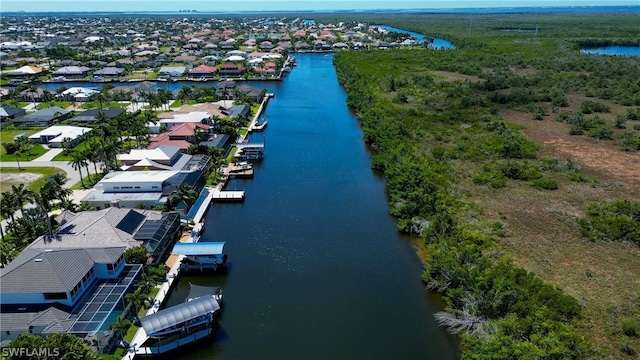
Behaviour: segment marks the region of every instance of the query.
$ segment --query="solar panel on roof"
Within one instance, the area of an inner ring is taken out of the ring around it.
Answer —
[[[131,210],[125,216],[118,224],[116,227],[117,228],[130,234],[132,234],[139,225],[145,220],[145,216],[135,211]]]

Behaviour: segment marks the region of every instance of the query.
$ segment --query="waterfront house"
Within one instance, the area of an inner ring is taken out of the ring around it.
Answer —
[[[17,126],[25,126],[29,127],[34,126],[49,126],[56,122],[64,120],[68,118],[72,115],[71,111],[55,106],[35,111],[36,112],[31,113],[19,118],[14,119],[14,124]]]
[[[210,135],[206,140],[200,142],[199,144],[202,145],[219,148],[223,149],[223,155],[226,156],[231,149],[232,142],[230,136],[227,134],[219,134],[215,133]]]
[[[83,66],[66,66],[52,72],[52,76],[62,76],[68,79],[82,79],[86,77],[91,74],[91,69],[87,67]]]
[[[243,68],[237,64],[229,62],[223,64],[219,66],[219,72],[220,76],[238,77],[243,75],[244,73],[244,68]]]
[[[99,70],[98,70],[93,73],[94,76],[99,76],[105,78],[115,78],[120,76],[123,75],[125,70],[121,68],[115,67],[106,67]]]
[[[164,113],[159,115],[160,121],[156,124],[146,124],[151,129],[152,133],[156,134],[160,132],[160,127],[165,126],[169,130],[174,126],[179,125],[185,123],[192,123],[207,124],[212,115],[207,112],[201,111],[193,111],[195,112],[184,113],[176,112]]]
[[[41,75],[44,75],[45,72],[42,68],[34,66],[23,66],[19,68],[11,71],[6,72],[6,76],[10,78],[18,79],[25,79],[36,78]]]
[[[261,97],[262,91],[256,88],[249,85],[240,85],[238,88],[239,91],[248,97],[252,98],[257,104],[261,101]]]
[[[189,70],[188,73],[189,77],[196,78],[203,77],[207,78],[211,78],[214,77],[218,70],[218,69],[212,66],[209,66],[203,64]]]
[[[186,72],[186,67],[182,66],[164,66],[162,67],[161,67],[157,74],[158,78],[169,77],[174,78],[178,77],[182,77]]]
[[[190,160],[191,156],[182,154],[179,147],[168,145],[160,145],[152,149],[133,149],[128,153],[119,154],[117,158],[120,163],[123,170],[139,171],[145,169],[141,169],[139,163],[143,161],[154,164],[154,168],[150,168],[146,170],[181,170],[186,163]]]
[[[55,125],[29,136],[30,139],[41,144],[47,144],[51,147],[56,148],[61,148],[64,141],[68,141],[73,145],[77,144],[82,138],[84,134],[92,130],[91,128],[62,125]]]
[[[1,301],[0,322],[2,329],[0,333],[0,341],[12,340],[22,333],[44,336],[59,333],[69,333],[81,338],[99,353],[110,351],[115,344],[114,333],[108,329],[115,318],[125,312],[125,294],[133,290],[135,282],[142,272],[142,265],[126,265],[123,255],[126,247],[103,245],[86,247],[79,245],[62,248],[51,247],[36,241],[4,268],[0,270],[0,297]]]
[[[221,105],[217,103],[197,103],[199,104],[187,105],[183,105],[172,113],[163,113],[159,115],[159,118],[171,118],[177,113],[204,112],[209,113],[212,117],[225,118],[229,118],[229,113],[228,109]]]
[[[241,105],[237,105],[231,106],[229,109],[231,119],[232,118],[240,117],[249,118],[249,117],[251,113],[251,108],[248,106],[243,104]]]
[[[150,208],[158,206],[165,207],[173,191],[183,184],[193,188],[199,193],[205,185],[207,177],[211,171],[212,164],[211,157],[204,155],[182,155],[188,160],[181,170],[166,170],[156,171],[152,170],[134,171],[122,171],[112,172],[106,175],[80,202],[89,204],[96,209],[105,208],[115,204],[124,208],[133,208],[143,206]],[[189,209],[182,203],[177,206],[178,211],[185,213]]]
[[[149,139],[149,144],[148,149],[155,149],[164,145],[169,145],[178,148],[183,151],[187,150],[191,145],[198,144],[202,138],[207,138],[211,127],[207,124],[195,123],[184,123],[179,125],[174,126],[168,131],[154,136]],[[201,139],[196,136],[197,132],[201,133]]]

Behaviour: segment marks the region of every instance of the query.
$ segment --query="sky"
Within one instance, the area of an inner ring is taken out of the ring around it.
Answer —
[[[19,11],[33,12],[70,11],[175,11],[186,9],[206,12],[215,11],[227,12],[232,11],[282,11],[339,10],[404,9],[432,9],[455,8],[500,7],[530,7],[553,6],[597,6],[640,5],[640,0],[446,0],[399,1],[389,0],[385,1],[377,0],[346,0],[342,1],[332,0],[281,0],[273,1],[265,0],[261,1],[251,0],[216,0],[202,1],[185,0],[179,1],[171,0],[32,0],[0,0],[0,12]]]

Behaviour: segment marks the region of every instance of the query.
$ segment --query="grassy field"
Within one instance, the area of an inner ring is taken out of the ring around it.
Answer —
[[[23,161],[30,161],[35,159],[45,154],[48,150],[43,147],[39,144],[35,144],[28,152],[19,155],[13,154],[7,154],[3,146],[0,156],[0,161],[4,162]]]
[[[73,104],[72,102],[64,101],[53,101],[49,103],[41,103],[36,106],[37,109],[43,109],[56,106],[65,109],[72,105]]]
[[[25,169],[21,171],[16,167],[3,167],[0,172],[0,176],[2,177],[2,181],[0,181],[0,192],[10,191],[12,185],[25,184],[31,191],[39,191],[40,187],[47,181],[49,177],[60,172],[66,174],[63,170],[57,168],[43,167],[36,167],[22,168]]]
[[[0,146],[0,161],[30,161],[42,155],[48,151],[41,146],[40,144],[35,144],[29,153],[21,154],[18,158],[14,155],[8,155],[5,150],[4,146]],[[33,128],[16,129],[15,127],[11,126],[11,127],[0,130],[0,143],[13,143],[15,137],[21,134],[27,134],[27,136],[31,135],[43,129],[39,127]]]
[[[188,100],[184,101],[184,102],[180,100],[175,100],[170,106],[171,109],[179,108],[180,107],[183,105],[192,105],[197,104],[197,101],[195,100]]]

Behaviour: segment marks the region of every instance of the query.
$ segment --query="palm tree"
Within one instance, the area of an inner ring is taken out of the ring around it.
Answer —
[[[165,89],[159,89],[157,92],[157,97],[162,107],[166,104],[168,105],[168,102],[172,99],[173,95],[172,94],[169,90]]]
[[[193,90],[190,86],[183,85],[179,91],[176,99],[181,101],[181,105],[183,105],[185,101],[189,99],[193,92]]]
[[[142,293],[143,292],[139,289],[138,288],[135,292],[131,293],[125,295],[125,299],[130,303],[133,309],[134,314],[137,314],[146,300],[147,298],[146,294]]]
[[[198,192],[192,187],[187,184],[182,184],[176,189],[171,193],[167,201],[167,207],[168,211],[172,211],[180,202],[184,202],[188,207],[195,202],[198,197]]]
[[[11,222],[15,221],[14,213],[20,209],[16,200],[16,198],[13,192],[3,192],[0,201],[0,213],[4,218],[11,217]]]
[[[117,337],[121,337],[129,329],[131,325],[131,321],[125,318],[118,317],[116,322],[111,325],[110,328],[115,333]]]
[[[141,279],[136,282],[135,286],[143,292],[143,293],[148,294],[154,284],[153,281],[149,275],[145,273],[143,273],[140,278]]]
[[[55,191],[52,187],[46,185],[52,183],[50,181],[41,188],[41,194],[36,193],[32,203],[36,204],[40,211],[40,216],[44,217],[49,235],[52,239],[53,235],[53,230],[49,214],[51,210],[51,200],[53,200],[53,196]]]
[[[18,186],[14,185],[11,186],[11,191],[15,199],[18,209],[22,208],[23,204],[27,203],[35,198],[36,193],[29,189],[25,187],[25,185],[21,183]]]
[[[78,170],[80,174],[82,187],[85,188],[85,185],[83,181],[82,172],[82,167],[84,167],[86,163],[86,160],[83,154],[79,151],[72,151],[70,155],[71,155],[72,159],[69,163],[73,168],[74,170]]]
[[[89,161],[93,163],[95,175],[98,176],[97,167],[97,162],[99,162],[100,161],[99,154],[97,147],[98,146],[97,142],[93,141],[90,141],[88,146],[84,149],[84,153],[83,154],[85,158]]]
[[[4,267],[4,266],[12,261],[19,253],[16,247],[12,242],[8,242],[4,241],[4,234],[3,236],[3,240],[0,244],[0,267]]]
[[[54,200],[58,200],[63,203],[67,201],[72,192],[70,189],[64,188],[67,178],[65,174],[59,173],[51,176],[47,182],[42,186],[40,190],[40,194],[44,196],[48,201]]]

